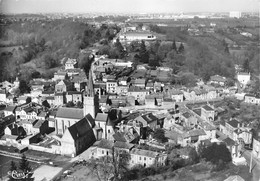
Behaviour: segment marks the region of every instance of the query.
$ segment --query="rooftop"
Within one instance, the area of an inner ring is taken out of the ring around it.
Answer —
[[[214,111],[214,109],[207,105],[206,105],[201,108],[205,109],[207,111]]]
[[[106,122],[108,118],[108,114],[104,113],[98,113],[96,116],[95,120],[101,122]]]
[[[70,108],[60,107],[57,112],[56,117],[59,118],[65,118],[78,119],[82,119],[84,117],[83,114],[83,109],[75,108]]]
[[[153,151],[140,149],[134,148],[131,150],[131,154],[144,156],[148,157],[155,158],[159,153]]]

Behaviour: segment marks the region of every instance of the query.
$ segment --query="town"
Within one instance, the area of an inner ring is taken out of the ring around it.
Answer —
[[[259,51],[259,34],[254,34],[253,28],[242,27],[234,23],[242,18],[240,12],[230,12],[229,21],[235,24],[223,28],[223,22],[213,18],[203,23],[203,17],[198,16],[190,18],[184,15],[180,17],[188,20],[176,20],[178,31],[172,32],[173,38],[165,37],[164,30],[170,27],[165,24],[152,24],[150,19],[141,21],[147,17],[129,18],[120,22],[85,22],[90,25],[84,32],[77,54],[59,48],[65,57],[52,54],[52,58],[42,54],[53,49],[56,43],[43,40],[28,41],[28,46],[11,49],[11,54],[18,57],[22,55],[24,59],[24,65],[7,64],[0,70],[7,75],[2,77],[0,96],[1,109],[0,130],[0,154],[16,158],[26,155],[28,160],[36,163],[33,175],[35,180],[52,179],[77,180],[97,177],[101,180],[130,180],[146,178],[151,181],[154,174],[158,180],[177,177],[177,173],[167,174],[167,169],[173,171],[197,164],[197,168],[212,163],[215,172],[227,168],[226,164],[232,164],[232,168],[241,170],[232,174],[222,176],[220,180],[236,177],[242,180],[259,180],[260,155],[260,82],[259,54],[235,63],[225,59],[232,56],[230,52],[254,46]],[[24,28],[35,21],[27,17],[16,20],[14,16],[1,19],[4,24],[14,24]],[[221,57],[206,54],[212,50],[197,42],[202,40],[215,44],[210,38],[214,39],[222,48]],[[49,18],[36,20],[39,26],[47,30]],[[200,51],[196,56],[193,63],[186,64],[187,59],[193,56],[191,48]],[[41,68],[56,70],[47,75],[43,75]],[[82,22],[84,17],[67,19],[75,23]],[[31,67],[25,67],[32,61],[39,71],[32,71]],[[1,57],[11,56],[6,52],[1,50]],[[86,168],[90,171],[89,177],[83,174]],[[211,179],[205,172],[201,179]],[[71,46],[64,40],[61,46]],[[90,37],[99,37],[98,42]],[[211,61],[207,70],[206,61]],[[43,57],[37,57],[37,53],[41,53]],[[71,42],[77,40],[70,37]],[[239,41],[233,40],[239,36]],[[20,53],[26,50],[27,54]],[[186,37],[192,37],[188,41]],[[233,54],[233,58],[239,59]]]

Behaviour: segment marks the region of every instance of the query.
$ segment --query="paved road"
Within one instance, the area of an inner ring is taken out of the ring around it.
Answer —
[[[253,177],[252,181],[260,181],[260,160],[259,160],[254,157],[252,157],[252,173]],[[251,157],[251,151],[247,150],[245,150],[242,155],[244,157],[245,157],[249,166]]]

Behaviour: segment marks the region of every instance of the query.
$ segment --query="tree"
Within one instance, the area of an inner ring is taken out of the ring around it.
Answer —
[[[27,82],[24,80],[20,80],[19,87],[19,89],[21,94],[28,93],[30,91],[30,87],[29,87]]]
[[[12,173],[12,171],[17,170],[17,167],[14,161],[12,159],[9,171]],[[10,174],[9,177],[9,181],[14,181],[15,180]]]
[[[69,101],[66,105],[66,107],[74,107],[76,105],[72,102],[74,101]]]
[[[112,176],[113,170],[112,158],[107,156],[105,156],[98,159],[90,159],[86,166],[90,169],[91,173],[100,181],[105,181],[109,179]]]
[[[189,157],[191,164],[195,164],[199,162],[199,156],[195,148],[191,148],[190,152],[189,153]]]
[[[31,167],[29,166],[29,162],[26,157],[24,153],[22,156],[22,158],[20,162],[19,169],[24,172],[27,173],[25,172],[30,172],[31,171]]]
[[[118,56],[118,58],[124,58],[125,57],[125,53],[126,53],[124,49],[124,48],[119,40],[119,38],[117,38],[115,45]]]
[[[174,40],[172,44],[172,49],[176,51],[177,51],[177,48],[175,40]]]
[[[148,65],[154,67],[161,65],[159,64],[159,60],[158,56],[154,55],[156,54],[151,54],[151,56],[150,56]]]
[[[183,53],[184,51],[184,45],[181,43],[178,49],[179,54],[180,53]]]
[[[249,63],[250,65],[249,59],[245,59],[243,63],[243,68],[244,72],[249,72],[250,71],[250,67]]]
[[[121,151],[117,150],[113,147],[112,149],[112,153],[110,155],[106,156],[96,159],[90,159],[90,160],[87,164],[88,168],[90,169],[92,174],[96,176],[99,181],[105,181],[109,179],[107,178],[113,177],[114,181],[124,180],[128,171],[127,166],[128,168],[128,163],[130,159],[130,154],[125,151]]]
[[[207,162],[208,161],[209,161],[214,164],[218,164],[221,159],[224,163],[230,163],[228,162],[232,161],[231,154],[229,150],[228,149],[225,144],[220,144],[214,143],[209,146],[205,147],[201,147],[201,151],[200,149],[201,154],[201,158],[205,158]]]
[[[142,40],[140,47],[139,55],[140,57],[140,61],[144,63],[148,63],[149,61],[149,53],[146,48],[145,42]]]
[[[159,142],[163,143],[168,141],[168,140],[165,136],[165,131],[163,129],[159,128],[155,130],[153,134],[153,138],[157,140]]]

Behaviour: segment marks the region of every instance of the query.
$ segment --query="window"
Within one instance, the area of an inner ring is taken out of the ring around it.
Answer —
[[[108,129],[108,133],[110,133],[110,129]]]
[[[104,150],[102,150],[102,154],[104,154]]]
[[[139,157],[139,160],[141,160],[141,157]]]
[[[144,157],[145,162],[146,161],[146,157]]]

